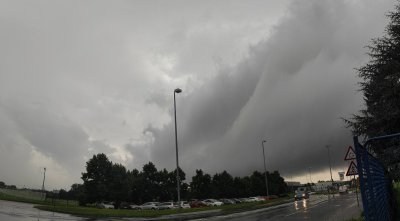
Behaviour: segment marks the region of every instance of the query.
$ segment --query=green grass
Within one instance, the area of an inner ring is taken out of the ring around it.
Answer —
[[[399,208],[400,210],[400,182],[396,182],[398,183],[394,183],[393,188],[394,186],[394,191],[396,196],[397,204],[399,205],[397,205]]]
[[[52,204],[63,206],[71,205],[72,206],[77,206],[79,202],[70,200],[69,201],[65,200],[55,199],[47,198],[44,200],[40,200],[30,199],[14,196],[6,194],[0,193],[0,200],[4,200],[11,201],[26,203],[36,204],[43,205],[54,205]]]
[[[156,211],[149,210],[145,210],[141,211],[137,210],[126,210],[104,209],[100,209],[92,207],[66,206],[39,205],[34,207],[42,210],[51,211],[70,214],[79,216],[90,217],[156,217],[164,215],[201,211],[207,210],[209,208],[196,208],[177,210],[154,210]]]

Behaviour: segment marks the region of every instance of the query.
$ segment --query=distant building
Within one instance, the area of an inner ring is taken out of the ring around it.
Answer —
[[[327,181],[325,182],[319,182],[314,184],[311,188],[312,190],[317,192],[322,191],[327,191],[328,189],[328,187],[332,186],[332,182],[331,181]]]
[[[285,181],[285,183],[286,183],[288,187],[297,187],[301,186],[301,183],[300,182],[292,181]]]
[[[293,191],[297,190],[298,187],[302,186],[300,182],[292,181],[285,181],[285,183],[287,184],[288,190],[291,192],[295,192]]]

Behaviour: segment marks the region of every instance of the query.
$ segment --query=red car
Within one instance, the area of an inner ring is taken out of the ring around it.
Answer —
[[[203,202],[196,199],[193,199],[189,201],[189,204],[191,208],[206,207],[207,205]]]

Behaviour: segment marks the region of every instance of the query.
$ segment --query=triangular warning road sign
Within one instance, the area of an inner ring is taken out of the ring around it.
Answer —
[[[354,149],[350,146],[349,146],[345,157],[344,160],[352,160],[356,159],[356,155]]]
[[[358,175],[358,171],[357,167],[354,162],[355,161],[351,161],[351,162],[347,171],[346,176],[349,176]]]

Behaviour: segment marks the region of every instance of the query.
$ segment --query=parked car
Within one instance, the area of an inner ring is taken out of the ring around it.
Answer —
[[[114,204],[115,203],[111,202],[103,201],[105,202],[100,202],[95,204],[95,205],[97,208],[108,209],[114,209]]]
[[[189,204],[191,208],[193,208],[206,207],[207,205],[207,204],[203,202],[196,199],[193,199],[189,201]]]
[[[143,210],[158,210],[159,202],[148,202],[143,204],[139,206],[138,205],[138,209]]]
[[[237,198],[235,198],[230,199],[236,203],[236,204],[241,203],[243,202],[239,199]]]
[[[240,198],[239,200],[244,203],[250,202],[252,201],[248,198]]]
[[[213,199],[208,199],[201,201],[203,202],[209,206],[222,206],[223,204],[223,203],[217,200]]]
[[[186,209],[187,208],[191,208],[190,204],[186,201],[181,201],[181,205],[180,208]],[[175,207],[178,208],[179,208],[178,203],[179,202],[175,202]]]
[[[158,209],[161,210],[169,209],[173,209],[177,208],[177,205],[172,202],[163,202],[162,204],[161,202],[158,206]]]
[[[248,200],[248,202],[255,202],[264,201],[265,199],[260,198],[262,197],[249,197]]]
[[[236,202],[235,201],[231,199],[227,199],[224,198],[219,200],[220,201],[224,204],[230,205],[231,204],[236,204]]]

